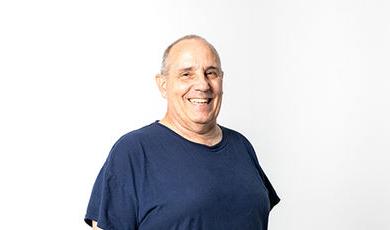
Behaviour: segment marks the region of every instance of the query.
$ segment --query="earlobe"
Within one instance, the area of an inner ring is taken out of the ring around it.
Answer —
[[[166,76],[160,75],[162,74],[157,74],[155,78],[156,82],[156,83],[163,98],[166,98],[166,87],[167,81]]]

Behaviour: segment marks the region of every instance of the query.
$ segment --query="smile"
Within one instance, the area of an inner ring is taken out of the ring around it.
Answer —
[[[187,100],[193,104],[209,104],[212,99],[210,98],[190,98]]]

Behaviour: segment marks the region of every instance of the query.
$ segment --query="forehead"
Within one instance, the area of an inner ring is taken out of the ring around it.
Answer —
[[[199,39],[189,39],[181,41],[173,46],[167,58],[167,63],[170,69],[174,70],[181,68],[187,68],[191,67],[196,68],[200,68],[208,66],[212,66],[219,67],[218,60],[216,55],[211,48],[206,42]]]

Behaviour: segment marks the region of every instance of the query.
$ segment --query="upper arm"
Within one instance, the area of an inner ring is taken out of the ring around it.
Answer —
[[[137,213],[138,205],[137,186],[141,176],[142,177],[140,168],[143,163],[139,163],[138,151],[135,141],[121,138],[113,147],[96,180],[93,187],[85,218],[86,223],[93,227],[93,221],[97,222],[102,229],[135,229],[137,224]],[[95,229],[101,229],[96,227]]]
[[[95,230],[103,230],[101,229],[98,227],[97,226],[97,222],[93,220],[92,223],[92,229]]]

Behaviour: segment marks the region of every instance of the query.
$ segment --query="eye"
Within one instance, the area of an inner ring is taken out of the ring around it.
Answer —
[[[210,71],[206,71],[206,76],[211,77],[209,78],[214,78],[218,77],[218,74],[216,70],[208,70]]]
[[[191,73],[189,72],[184,72],[180,74],[180,77],[183,78],[187,78],[191,77]]]

